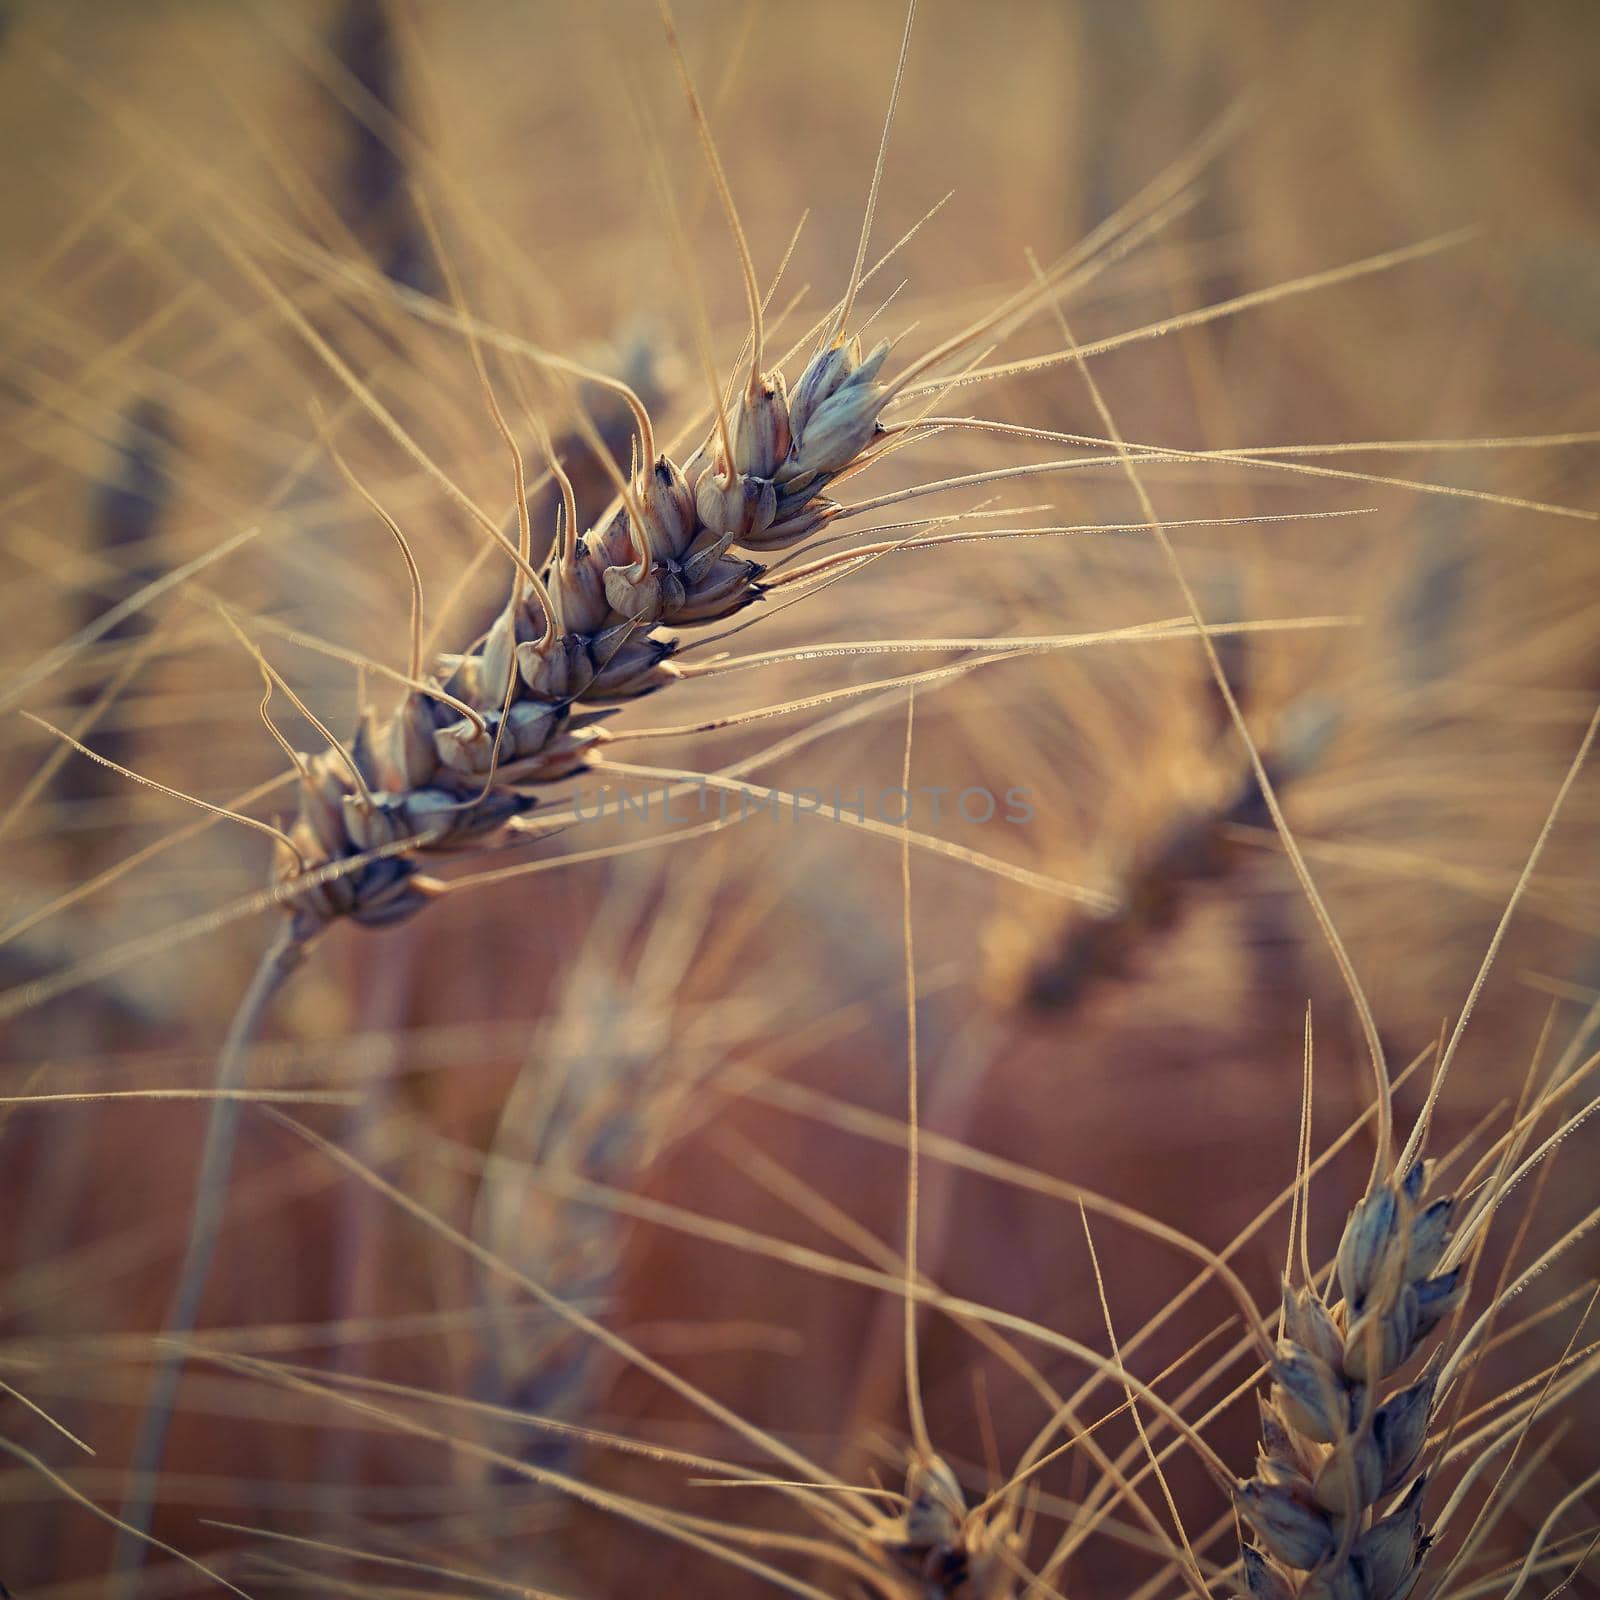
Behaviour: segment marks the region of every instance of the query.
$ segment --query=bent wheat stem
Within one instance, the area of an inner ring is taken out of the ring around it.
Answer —
[[[154,1508],[157,1479],[184,1364],[182,1343],[195,1329],[223,1221],[226,1194],[243,1102],[229,1095],[242,1088],[249,1051],[273,998],[304,955],[304,944],[289,921],[281,922],[240,1002],[219,1056],[214,1085],[220,1096],[212,1105],[204,1138],[187,1242],[164,1327],[166,1339],[179,1342],[157,1360],[132,1457],[112,1573],[122,1575],[121,1595],[133,1593],[133,1576],[143,1561]]]

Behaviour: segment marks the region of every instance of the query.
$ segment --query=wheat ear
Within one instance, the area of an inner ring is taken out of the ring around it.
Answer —
[[[1136,844],[1130,863],[1115,879],[1112,904],[1104,911],[1076,911],[1039,939],[1031,927],[1022,934],[1020,958],[1002,947],[995,965],[1002,995],[1026,1012],[1060,1017],[1072,1012],[1099,982],[1125,978],[1139,953],[1178,926],[1199,889],[1216,886],[1238,868],[1239,855],[1230,838],[1237,827],[1271,827],[1261,788],[1247,760],[1227,751],[1231,766],[1219,771],[1204,802],[1172,805],[1157,829]],[[1281,794],[1315,768],[1336,727],[1335,714],[1322,702],[1309,699],[1289,709],[1275,741],[1262,750],[1262,760],[1274,788]]]
[[[427,854],[483,845],[533,805],[536,790],[582,769],[612,707],[673,682],[676,641],[662,633],[723,620],[760,600],[762,565],[748,556],[794,546],[831,521],[840,508],[823,494],[830,481],[868,454],[888,393],[877,377],[890,349],[885,341],[864,357],[857,339],[842,339],[810,360],[790,396],[780,371],[760,374],[737,400],[724,446],[720,428],[681,466],[659,452],[619,488],[617,500],[596,528],[580,536],[573,530],[574,499],[565,495],[551,556],[540,572],[523,564],[507,604],[488,631],[464,653],[441,656],[429,677],[382,723],[368,715],[347,751],[334,748],[300,762],[299,811],[276,862],[297,938],[306,942],[339,917],[376,927],[405,919],[427,904],[431,890],[417,869]],[[654,437],[639,405],[639,443],[649,449]]]
[[[1404,1600],[1418,1581],[1429,1542],[1421,1517],[1426,1478],[1422,1458],[1438,1383],[1437,1358],[1408,1386],[1384,1388],[1464,1294],[1461,1268],[1439,1271],[1451,1240],[1454,1197],[1425,1202],[1425,1165],[1418,1160],[1403,1175],[1376,1183],[1349,1216],[1339,1247],[1335,1272],[1344,1301],[1333,1306],[1313,1282],[1284,1288],[1282,1333],[1271,1369],[1271,1399],[1261,1401],[1262,1441],[1256,1475],[1237,1489],[1237,1507],[1258,1541],[1241,1552],[1251,1600]],[[1398,1504],[1383,1505],[1404,1489]]]
[[[475,1236],[572,1304],[595,1305],[613,1293],[621,1262],[623,1236],[616,1213],[585,1203],[569,1186],[573,1181],[628,1191],[669,1139],[674,1117],[700,1076],[688,1063],[714,1060],[723,1042],[700,1033],[687,1051],[678,1037],[679,990],[697,953],[699,931],[685,933],[686,918],[648,923],[644,951],[628,965],[626,943],[641,924],[607,913],[607,906],[573,959],[552,1015],[539,1027],[526,1064],[506,1099],[480,1188]],[[560,1423],[576,1422],[592,1399],[600,1352],[592,1342],[559,1323],[531,1341],[521,1326],[510,1339],[491,1338],[484,1354],[491,1399]],[[577,1434],[557,1430],[517,1453],[539,1465],[573,1474],[580,1446]],[[504,1293],[500,1279],[485,1273],[481,1291],[490,1306]]]

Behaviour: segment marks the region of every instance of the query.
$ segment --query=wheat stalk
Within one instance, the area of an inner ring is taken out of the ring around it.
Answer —
[[[536,568],[522,459],[492,392],[475,337],[470,341],[486,401],[515,462],[517,546],[492,529],[518,569],[507,604],[483,636],[422,672],[418,578],[404,536],[369,495],[407,557],[414,587],[409,695],[388,719],[367,712],[348,748],[328,734],[328,750],[297,753],[275,732],[266,708],[276,687],[322,732],[328,731],[256,651],[266,687],[261,715],[295,763],[298,815],[276,838],[274,873],[288,917],[262,960],[237,1013],[219,1063],[218,1087],[232,1090],[270,998],[313,941],[338,918],[377,928],[405,921],[444,889],[418,869],[430,854],[483,847],[535,803],[537,790],[582,770],[613,707],[673,682],[675,639],[663,633],[720,622],[760,600],[762,565],[749,557],[799,546],[842,509],[824,493],[836,477],[867,464],[883,448],[882,412],[895,392],[878,378],[891,348],[884,339],[866,353],[847,327],[861,277],[883,155],[880,150],[849,288],[790,394],[781,367],[765,367],[762,308],[748,246],[666,10],[668,37],[744,267],[751,319],[749,372],[732,402],[715,392],[715,428],[681,465],[659,448],[645,402],[622,380],[599,378],[626,402],[636,428],[632,470],[624,477],[584,412],[578,426],[616,482],[616,500],[593,528],[580,533],[573,483],[543,436],[562,502],[548,560]],[[213,1109],[203,1149],[198,1196],[165,1330],[178,1341],[194,1328],[218,1233],[240,1106],[225,1097]],[[138,1566],[182,1362],[181,1349],[160,1359],[133,1456],[116,1566]],[[936,360],[959,352],[982,328],[935,351]],[[910,36],[914,6],[908,16],[889,122]]]
[[[572,485],[551,456],[564,501],[552,555],[541,573],[520,553],[514,594],[487,633],[462,653],[443,656],[389,719],[366,718],[351,744],[296,758],[299,812],[275,845],[275,873],[288,915],[245,995],[218,1066],[218,1087],[236,1089],[248,1047],[272,995],[315,939],[340,917],[366,927],[392,926],[421,910],[442,888],[419,869],[430,854],[482,847],[535,802],[536,790],[581,771],[610,707],[672,683],[674,642],[660,632],[722,621],[759,600],[761,565],[736,552],[786,549],[828,524],[838,508],[823,492],[832,479],[867,457],[884,432],[879,420],[888,392],[876,379],[889,349],[885,341],[864,357],[858,340],[840,335],[809,360],[790,399],[781,373],[755,367],[729,421],[680,467],[655,445],[647,412],[631,391],[645,465],[621,486],[616,503],[593,531],[578,535]],[[190,1236],[165,1328],[172,1339],[193,1329],[215,1245],[240,1106],[222,1099],[209,1121]],[[133,1458],[120,1564],[136,1565],[153,1503],[154,1481],[182,1368],[181,1353],[160,1360]],[[519,475],[518,496],[527,550],[526,503]]]

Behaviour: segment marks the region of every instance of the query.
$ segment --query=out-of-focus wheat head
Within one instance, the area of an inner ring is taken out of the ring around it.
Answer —
[[[827,495],[882,506],[770,552],[751,632],[641,664],[693,669],[602,723],[601,760],[831,798],[915,784],[914,837],[780,804],[721,827],[715,788],[619,817],[615,770],[540,789],[521,844],[429,871],[486,880],[389,929],[328,928],[249,1052],[228,1210],[178,1399],[138,1594],[218,1593],[176,1549],[250,1593],[1004,1596],[1399,1595],[1594,1593],[1593,1023],[1599,992],[1594,776],[1572,765],[1598,696],[1600,237],[1590,204],[1597,27],[1579,3],[1502,13],[1432,1],[1284,9],[924,2],[912,38],[866,266],[901,241],[854,307],[890,378],[1021,292],[1035,314],[964,358],[1014,375],[905,400],[941,419]],[[271,921],[266,840],[94,764],[17,714],[29,710],[125,769],[286,831],[309,861],[360,855],[361,784],[285,692],[338,739],[418,698],[405,560],[353,477],[403,532],[425,600],[423,662],[454,655],[465,764],[448,817],[510,763],[493,731],[544,604],[466,503],[517,547],[510,458],[486,408],[467,328],[530,475],[528,568],[546,588],[580,529],[615,537],[593,598],[602,634],[653,579],[633,532],[662,507],[606,508],[648,465],[618,378],[643,402],[691,535],[748,509],[694,495],[718,448],[701,344],[725,393],[744,476],[775,480],[738,265],[654,7],[301,0],[283,7],[16,5],[0,35],[3,587],[0,1208],[0,1581],[20,1600],[101,1595],[137,1429],[186,1233],[205,1118],[215,1055]],[[767,299],[767,364],[828,315],[848,277],[905,16],[836,3],[768,9],[727,0],[676,18]],[[1134,479],[1171,540],[1290,830],[1369,1002],[1394,1086],[1394,1144],[1381,1171],[1370,1042],[1301,886]],[[257,716],[262,673],[241,632],[277,673],[270,714],[333,801],[309,850],[287,761]],[[1379,271],[1252,296],[1468,226],[1472,237]],[[914,1018],[920,1093],[915,1251],[907,1243],[907,1034]],[[961,792],[1025,793],[1027,821],[969,821]],[[1056,300],[1032,274],[1090,241]],[[575,795],[606,820],[543,828]],[[575,485],[566,509],[535,419]]]

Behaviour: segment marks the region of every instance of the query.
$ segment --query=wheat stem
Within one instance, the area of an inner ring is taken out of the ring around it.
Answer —
[[[221,1229],[228,1182],[243,1102],[231,1096],[241,1089],[250,1050],[271,1001],[304,954],[304,946],[287,919],[279,925],[240,1002],[219,1056],[214,1087],[221,1096],[209,1111],[187,1242],[164,1329],[166,1339],[180,1342],[194,1331]],[[113,1596],[120,1600],[134,1593],[134,1576],[142,1564],[154,1511],[158,1474],[185,1360],[181,1348],[172,1348],[157,1361],[132,1457],[120,1528],[111,1571],[121,1577]]]

